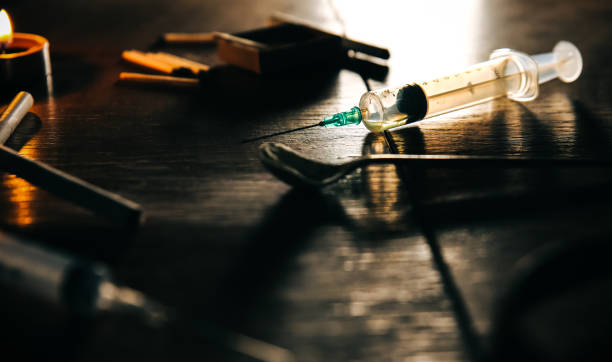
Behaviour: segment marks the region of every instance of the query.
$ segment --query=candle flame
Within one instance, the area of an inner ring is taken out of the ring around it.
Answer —
[[[0,12],[0,46],[4,47],[12,42],[13,34],[11,23],[7,12],[3,8]]]

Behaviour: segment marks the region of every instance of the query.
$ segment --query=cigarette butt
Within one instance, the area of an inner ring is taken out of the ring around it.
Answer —
[[[119,74],[119,79],[121,82],[136,83],[145,84],[162,85],[166,85],[184,87],[197,87],[199,84],[199,80],[195,78],[177,77],[172,76],[156,75],[137,73],[123,72]]]
[[[33,98],[31,94],[23,91],[18,93],[16,97],[12,101],[4,112],[0,116],[0,144],[4,144],[12,134],[21,121],[33,105]]]
[[[161,52],[155,53],[146,53],[146,55],[154,58],[160,61],[170,64],[176,68],[187,68],[191,70],[194,74],[198,74],[201,71],[208,71],[210,68],[210,66],[184,58],[167,53]]]
[[[142,211],[139,205],[118,195],[105,190],[40,162],[26,158],[9,148],[0,145],[0,161],[3,171],[9,172],[64,199],[70,201],[95,213],[106,217],[114,221],[124,224],[135,224],[142,221]]]
[[[183,43],[202,44],[215,43],[215,32],[209,32],[207,33],[166,33],[162,35],[162,40],[167,43]]]
[[[127,61],[131,63],[139,65],[149,69],[155,70],[163,73],[170,74],[174,71],[174,66],[168,63],[147,55],[148,54],[135,50],[127,50],[122,53],[122,58]]]

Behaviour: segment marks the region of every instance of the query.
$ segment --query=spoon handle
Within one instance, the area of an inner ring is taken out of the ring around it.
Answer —
[[[356,168],[370,164],[407,164],[414,167],[457,168],[545,168],[568,167],[608,167],[612,166],[612,159],[590,159],[568,158],[538,158],[516,157],[478,156],[454,155],[411,155],[399,154],[395,155],[387,154],[377,154],[367,156],[351,161]]]

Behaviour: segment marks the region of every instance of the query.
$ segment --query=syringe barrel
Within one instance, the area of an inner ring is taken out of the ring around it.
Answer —
[[[379,132],[416,121],[474,105],[499,97],[506,96],[517,101],[530,101],[537,97],[539,84],[558,77],[567,82],[571,82],[579,76],[583,64],[578,49],[569,42],[563,41],[557,44],[552,53],[537,55],[533,57],[511,49],[498,49],[491,54],[490,60],[471,66],[461,72],[427,81],[408,84],[399,87],[383,89],[367,92],[361,97],[359,106],[364,124],[372,132]]]
[[[23,243],[19,240],[5,233],[0,232],[0,282],[4,284],[11,284],[36,295],[41,298],[54,303],[61,303],[63,297],[61,286],[72,263],[71,259],[62,255],[53,253],[37,247]]]
[[[59,305],[63,305],[73,312],[89,315],[95,313],[95,303],[98,291],[98,285],[109,278],[107,268],[85,262],[78,259],[36,246],[29,242],[0,231],[0,283],[13,286],[41,299]]]

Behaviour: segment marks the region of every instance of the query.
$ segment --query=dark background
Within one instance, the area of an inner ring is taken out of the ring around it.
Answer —
[[[65,1],[5,3],[16,31],[41,34],[50,40],[55,96],[35,95],[35,106],[8,143],[23,155],[49,164],[141,204],[147,219],[138,230],[126,230],[5,173],[0,176],[0,227],[43,245],[108,264],[119,283],[133,287],[189,316],[207,320],[290,349],[301,360],[386,360],[451,361],[490,358],[563,360],[588,359],[591,353],[608,353],[610,285],[607,281],[607,243],[610,232],[610,172],[604,169],[556,170],[418,170],[373,165],[316,194],[292,189],[265,171],[256,157],[260,141],[241,144],[241,140],[316,123],[325,116],[353,107],[367,87],[360,75],[348,70],[328,71],[308,68],[280,77],[266,79],[228,67],[202,91],[117,85],[119,71],[142,71],[119,60],[123,49],[149,49],[162,32],[243,31],[261,27],[274,10],[286,12],[339,31],[344,27],[347,36],[388,47],[392,56],[386,82],[368,81],[372,88],[428,79],[486,59],[493,48],[510,47],[532,54],[549,51],[562,38],[576,44],[584,56],[584,72],[574,84],[553,81],[542,86],[537,101],[521,104],[501,99],[380,135],[370,134],[362,125],[329,130],[316,128],[271,138],[321,160],[333,162],[368,153],[402,152],[411,153],[584,158],[611,157],[612,136],[610,78],[612,4],[606,1],[480,1],[444,2],[212,1]],[[154,331],[125,318],[107,317],[91,322],[76,320],[62,310],[33,300],[12,289],[2,289],[0,324],[3,345],[24,361],[51,357],[82,360],[239,359],[237,355],[164,331]],[[213,46],[160,48],[210,65],[220,65]],[[531,259],[544,270],[539,274],[519,274],[516,263],[544,246],[552,256]]]

